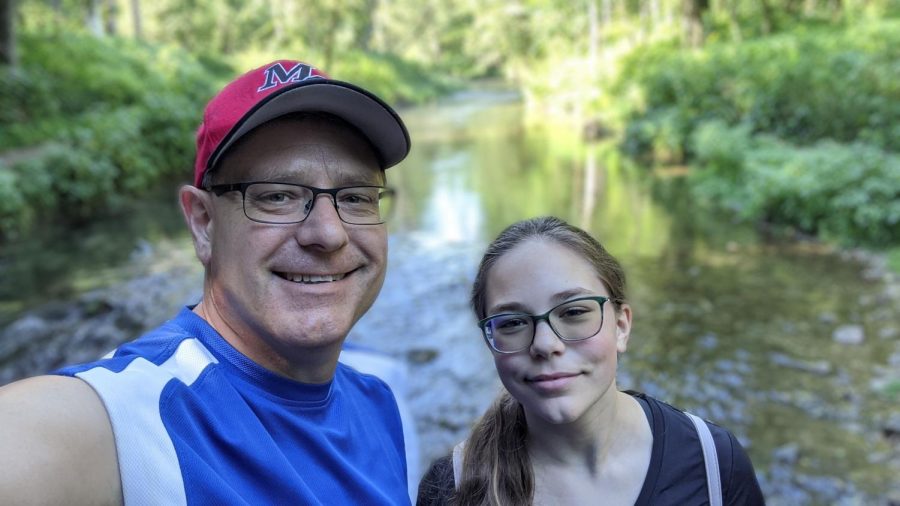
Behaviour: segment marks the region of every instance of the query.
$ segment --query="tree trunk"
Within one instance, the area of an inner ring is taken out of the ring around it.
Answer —
[[[15,22],[16,0],[0,0],[0,65],[13,67],[17,65],[17,53],[15,35]]]
[[[134,37],[139,40],[143,39],[142,24],[142,17],[140,5],[140,0],[131,0],[130,3],[131,8],[133,25],[134,33]]]
[[[589,76],[592,84],[596,82],[597,69],[598,51],[600,43],[600,30],[596,0],[588,0],[588,13],[589,27],[588,35],[589,37],[588,44],[589,56],[588,54]]]
[[[104,35],[104,28],[102,18],[101,0],[87,0],[87,13],[85,21],[88,31],[95,36],[100,37]]]
[[[659,0],[650,0],[647,5],[650,20],[651,28],[656,29],[661,23],[661,13],[660,9]]]
[[[768,34],[772,33],[775,29],[774,17],[771,5],[770,5],[768,0],[760,0],[762,11],[763,22],[762,29],[763,34]]]
[[[685,39],[690,47],[700,47],[703,43],[704,37],[703,16],[710,6],[709,0],[685,0],[683,5],[684,9],[684,23]]]
[[[359,22],[360,24],[357,29],[356,40],[356,44],[366,52],[371,51],[374,45],[374,35],[376,31],[377,13],[379,2],[378,0],[365,0],[365,5],[364,14]]]
[[[729,0],[725,2],[725,6],[728,18],[730,31],[732,40],[739,43],[742,41],[742,35],[739,18],[737,12],[737,0]]]
[[[844,15],[847,9],[844,0],[832,0],[832,19],[836,20],[840,20]]]
[[[119,8],[117,0],[106,0],[105,2],[104,25],[106,34],[115,36],[118,32],[118,20]]]
[[[328,69],[332,68],[332,64],[337,43],[336,34],[340,19],[337,11],[331,10],[328,16],[327,31],[323,43],[323,68]]]
[[[64,17],[62,10],[62,0],[49,0],[47,3],[51,9],[50,23],[54,30],[60,30],[63,23]]]
[[[273,46],[280,46],[285,38],[284,22],[283,21],[286,17],[286,9],[280,0],[269,0],[268,3],[273,29]]]

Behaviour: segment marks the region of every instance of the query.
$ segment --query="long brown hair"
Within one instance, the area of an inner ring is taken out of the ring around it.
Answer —
[[[463,506],[520,506],[532,504],[535,479],[527,446],[527,423],[522,405],[505,390],[475,425],[466,443],[463,457],[462,476],[457,478],[458,487],[451,504]],[[471,305],[479,321],[486,316],[486,289],[487,277],[498,259],[518,245],[530,239],[554,241],[571,249],[590,263],[608,291],[617,312],[626,301],[624,271],[619,262],[590,234],[555,217],[539,217],[518,222],[506,228],[488,247],[482,259],[472,288]]]

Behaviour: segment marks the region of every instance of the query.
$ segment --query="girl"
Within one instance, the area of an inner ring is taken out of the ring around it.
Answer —
[[[619,263],[591,235],[556,218],[544,217],[518,222],[501,233],[484,254],[473,288],[471,302],[505,391],[475,426],[469,438],[454,449],[454,453],[435,462],[420,484],[417,505],[632,505],[765,504],[748,455],[727,429],[703,421],[643,394],[618,391],[616,381],[617,355],[626,351],[633,316],[625,297],[625,275]]]

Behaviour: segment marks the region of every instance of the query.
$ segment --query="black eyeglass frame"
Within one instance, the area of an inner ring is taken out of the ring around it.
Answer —
[[[526,313],[501,313],[489,316],[479,321],[478,325],[482,332],[482,335],[491,350],[501,354],[508,354],[517,353],[527,349],[532,346],[536,333],[538,323],[543,320],[547,322],[548,326],[561,341],[568,342],[575,342],[587,340],[595,336],[602,330],[605,319],[604,309],[605,303],[613,299],[603,296],[587,296],[567,300],[555,306],[544,313],[537,315],[533,315]],[[564,337],[555,329],[550,320],[551,313],[560,307],[569,304],[583,300],[593,300],[599,303],[601,314],[600,325],[595,333],[587,337],[574,339]],[[516,350],[500,350],[495,346],[492,338],[488,336],[487,323],[492,319],[505,316],[510,317],[516,316],[529,318],[532,323],[532,335],[527,345]]]
[[[222,184],[209,186],[206,190],[218,196],[234,191],[240,192],[242,197],[242,209],[246,217],[252,221],[260,223],[276,225],[291,225],[304,222],[312,212],[320,194],[328,194],[340,220],[344,223],[354,225],[378,225],[386,223],[385,216],[381,216],[381,221],[373,223],[354,223],[346,221],[340,211],[337,201],[337,195],[339,191],[357,188],[376,188],[380,190],[378,196],[379,200],[385,196],[392,197],[397,193],[391,188],[378,185],[356,185],[325,189],[297,183],[285,183],[273,181],[253,181],[240,183]],[[246,211],[246,189],[255,184],[275,184],[287,186],[301,187],[310,190],[312,194],[311,203],[303,219],[297,221],[283,222],[275,222],[252,218]]]

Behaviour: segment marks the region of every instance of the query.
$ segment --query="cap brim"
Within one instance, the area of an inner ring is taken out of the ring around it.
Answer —
[[[279,91],[267,97],[244,115],[220,143],[208,161],[206,171],[212,169],[222,156],[236,141],[258,126],[284,115],[301,112],[321,112],[335,115],[357,128],[369,141],[376,150],[383,169],[396,165],[406,157],[410,149],[410,139],[406,128],[399,116],[392,108],[376,96],[361,88],[345,82],[328,79],[310,79]]]

